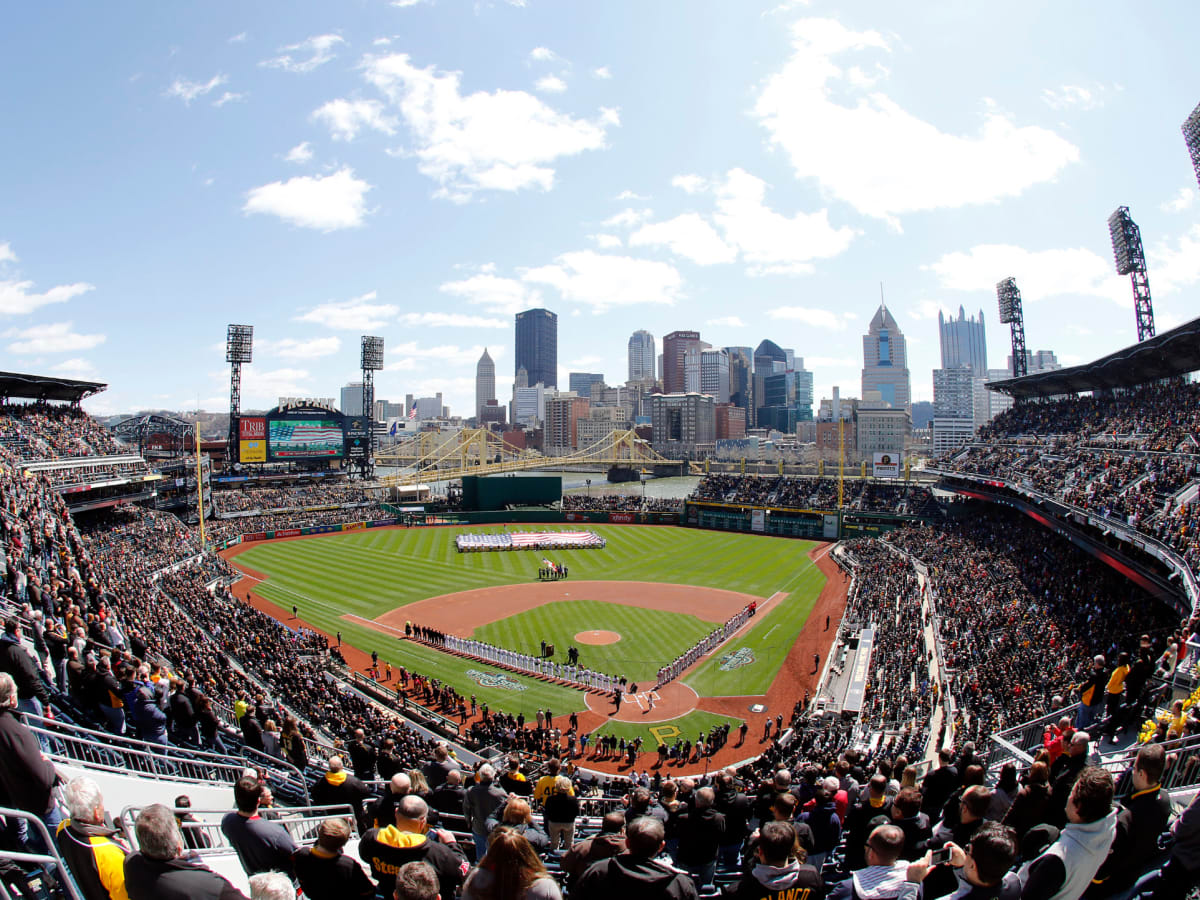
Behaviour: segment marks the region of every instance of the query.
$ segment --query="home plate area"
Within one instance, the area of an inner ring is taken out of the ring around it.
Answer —
[[[647,712],[651,710],[660,702],[661,698],[659,694],[656,690],[652,690],[631,694],[627,693],[623,695],[623,703],[627,705],[630,704],[635,704],[639,709]]]

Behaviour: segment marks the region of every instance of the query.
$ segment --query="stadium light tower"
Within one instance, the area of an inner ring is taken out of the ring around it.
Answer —
[[[253,326],[230,324],[227,329],[226,359],[231,365],[231,382],[229,428],[227,440],[226,456],[227,462],[239,463],[238,431],[238,421],[240,410],[241,366],[252,362]]]
[[[1198,104],[1183,124],[1181,128],[1190,156],[1198,182],[1200,182],[1200,104]]]
[[[1118,275],[1130,275],[1134,295],[1138,342],[1154,337],[1155,329],[1151,298],[1146,269],[1146,264],[1139,228],[1130,216],[1129,207],[1121,206],[1109,217],[1108,223]]]
[[[996,284],[999,307],[999,321],[1003,324],[1010,324],[1013,366],[1013,377],[1020,377],[1028,374],[1028,365],[1024,330],[1022,300],[1014,278],[1009,277]]]
[[[374,476],[374,461],[373,457],[375,437],[373,425],[374,403],[374,372],[383,369],[384,353],[384,337],[363,335],[361,339],[362,401],[362,414],[368,429],[368,441],[367,454],[360,467],[360,471],[365,480]]]

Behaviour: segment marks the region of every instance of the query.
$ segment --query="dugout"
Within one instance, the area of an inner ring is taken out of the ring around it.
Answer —
[[[562,497],[562,476],[506,476],[463,476],[462,481],[462,509],[483,511],[502,510],[513,507],[548,505],[560,502]]]

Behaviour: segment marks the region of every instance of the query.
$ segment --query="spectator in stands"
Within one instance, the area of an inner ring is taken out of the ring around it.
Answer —
[[[625,819],[628,826],[639,818],[646,816],[657,819],[665,824],[668,818],[666,810],[656,802],[652,802],[652,794],[648,789],[639,787],[632,790],[628,796],[628,805],[625,811]]]
[[[894,900],[898,898],[916,897],[916,887],[907,881],[908,862],[901,857],[905,844],[905,832],[893,825],[882,825],[875,828],[868,838],[865,850],[866,866],[852,872],[851,877],[835,884],[829,894],[829,900],[850,900],[854,898],[870,898],[874,900]]]
[[[556,779],[560,774],[562,766],[561,762],[557,757],[547,760],[545,767],[545,774],[540,777],[533,788],[532,795],[534,801],[543,805],[553,791]]]
[[[399,868],[396,877],[394,900],[440,900],[438,875],[429,864],[420,861],[407,863]]]
[[[789,900],[802,896],[821,896],[825,886],[817,869],[805,863],[806,855],[802,848],[797,851],[797,837],[794,827],[788,822],[772,821],[762,825],[756,847],[754,867],[733,887],[725,890],[724,896],[736,900]]]
[[[507,827],[498,827],[490,834],[488,851],[463,886],[462,900],[561,900],[561,893],[555,880],[549,875],[530,842],[521,834]]]
[[[1044,852],[1021,868],[1022,900],[1046,900],[1050,898],[1080,897],[1087,890],[1109,851],[1116,832],[1116,811],[1112,808],[1113,782],[1110,773],[1100,767],[1084,767],[1073,782],[1066,808],[1067,823],[1056,841]]]
[[[1067,803],[1075,780],[1087,764],[1090,742],[1090,736],[1085,731],[1075,731],[1063,756],[1056,760],[1050,771],[1051,783],[1051,794],[1046,821],[1060,827],[1067,821]]]
[[[263,783],[251,776],[242,776],[234,786],[236,811],[225,814],[221,822],[221,830],[236,852],[246,875],[278,870],[294,876],[292,857],[298,847],[284,827],[261,817],[259,810],[264,791]]]
[[[1034,826],[1044,821],[1047,807],[1050,801],[1050,768],[1045,762],[1034,762],[1030,768],[1023,785],[1017,794],[1012,805],[1002,821],[1014,830],[1019,841]]]
[[[928,845],[931,849],[936,849],[952,842],[961,847],[967,846],[974,833],[985,822],[987,813],[992,801],[992,791],[982,785],[974,785],[964,790],[958,805],[957,821],[952,826],[946,818],[934,829],[933,836]]]
[[[960,777],[958,770],[954,764],[955,755],[952,748],[944,747],[938,751],[938,767],[927,774],[921,784],[922,812],[932,817],[939,815],[946,801],[958,786]]]
[[[868,783],[865,798],[850,808],[845,821],[846,845],[845,852],[845,864],[849,870],[860,868],[865,865],[865,843],[868,836],[877,824],[886,824],[890,821],[892,804],[886,796],[888,781],[887,777],[878,773],[871,777]],[[873,821],[883,816],[883,822]]]
[[[249,884],[251,891],[250,900],[296,900],[296,892],[291,879],[279,872],[267,872],[254,875],[249,878]]]
[[[120,682],[113,673],[110,657],[103,654],[98,660],[96,674],[93,681],[92,699],[107,724],[108,730],[117,735],[125,734],[126,717]]]
[[[1160,856],[1157,839],[1167,828],[1171,812],[1171,802],[1161,790],[1160,782],[1165,766],[1166,757],[1162,744],[1149,744],[1139,749],[1131,775],[1133,793],[1122,802],[1118,812],[1115,838],[1107,857],[1085,895],[1089,898],[1109,897],[1126,892],[1154,859]]]
[[[248,900],[224,878],[212,871],[196,856],[184,856],[184,843],[172,811],[162,804],[154,804],[142,810],[134,824],[139,848],[127,858],[124,865],[125,886],[130,900]]]
[[[837,813],[835,797],[840,788],[839,780],[833,776],[828,776],[819,784],[813,808],[802,814],[801,820],[813,830],[814,850],[808,857],[808,862],[819,870],[825,858],[832,849],[837,846],[841,838],[841,821]]]
[[[524,836],[539,854],[549,850],[549,839],[545,832],[533,822],[531,807],[527,799],[510,795],[504,807],[496,810],[487,822],[489,836],[501,825]]]
[[[1160,870],[1151,871],[1137,881],[1132,892],[1134,896],[1156,900],[1176,900],[1187,896],[1192,889],[1200,883],[1200,794],[1199,792],[1171,827],[1171,835],[1173,839],[1167,860]]]
[[[711,788],[705,787],[696,791],[694,801],[690,809],[679,816],[679,844],[675,859],[676,863],[687,870],[700,890],[712,885],[715,873],[718,851],[724,838],[726,828],[725,817],[715,809],[715,791]]]
[[[69,782],[63,792],[70,816],[58,825],[55,843],[86,900],[119,900],[127,895],[125,890],[124,863],[129,850],[117,831],[105,825],[105,812],[102,794],[97,784],[87,776],[79,776]]]
[[[45,707],[49,705],[49,693],[36,662],[21,645],[23,631],[20,619],[14,615],[6,618],[4,633],[0,638],[0,671],[11,675],[17,685],[18,695],[17,707],[21,712],[41,716]]]
[[[521,770],[521,761],[515,756],[508,761],[508,770],[500,777],[500,786],[509,793],[527,797],[532,795],[532,788],[526,776]]]
[[[731,768],[727,768],[714,778],[716,793],[715,808],[725,817],[725,830],[718,853],[718,858],[721,865],[727,868],[735,868],[738,864],[738,856],[749,830],[748,823],[752,813],[752,802],[748,796],[737,789],[734,772]]]
[[[991,804],[988,809],[986,818],[995,821],[1002,821],[1007,814],[1018,792],[1018,784],[1016,766],[1012,763],[1005,763],[1002,767],[994,790]]]
[[[393,775],[384,794],[375,805],[372,813],[375,827],[387,827],[394,819],[396,806],[403,797],[411,794],[411,778],[404,772]]]
[[[434,745],[433,759],[424,766],[422,770],[431,789],[436,791],[446,780],[450,772],[457,771],[461,768],[452,757],[446,743],[439,741]]]
[[[1019,883],[1010,870],[1017,858],[1018,846],[1015,835],[1011,829],[993,822],[987,822],[976,831],[965,849],[952,842],[946,845],[950,853],[949,861],[933,867],[930,855],[908,866],[907,881],[921,884],[921,900],[937,900],[942,897],[957,900],[996,900],[1001,897],[1014,897],[1019,891]]]
[[[575,823],[580,813],[580,802],[574,795],[571,779],[559,774],[555,779],[552,791],[544,802],[544,814],[551,850],[564,849],[571,847],[574,841]]]
[[[169,744],[167,733],[166,695],[158,690],[151,678],[150,666],[144,664],[138,667],[130,712],[134,723],[138,729],[142,740],[166,746]]]
[[[174,801],[175,813],[177,824],[182,834],[186,848],[190,850],[209,849],[212,845],[212,841],[202,828],[198,827],[200,823],[190,811],[192,804],[189,795],[178,795]]]
[[[441,896],[451,899],[468,871],[468,863],[449,832],[429,829],[427,804],[420,797],[409,795],[402,798],[396,809],[395,825],[370,829],[362,838],[359,845],[359,857],[369,865],[381,893],[385,896],[391,895],[395,888],[396,873],[406,863],[421,861],[430,864],[437,873]]]
[[[922,796],[915,787],[903,787],[893,801],[892,810],[892,824],[901,829],[904,839],[901,857],[908,859],[915,858],[924,852],[926,844],[933,830],[928,815],[922,811]]]
[[[488,833],[487,820],[508,800],[508,795],[495,784],[495,770],[490,764],[484,763],[477,772],[478,782],[467,790],[464,805],[464,811],[467,824],[472,833],[476,850],[476,858],[481,859],[486,852]]]
[[[0,672],[0,761],[0,805],[21,810],[40,817],[52,832],[62,819],[51,793],[57,777],[54,767],[42,754],[38,743],[32,732],[23,724],[17,712],[18,702],[18,688],[12,676],[6,672]],[[26,832],[26,822],[22,818],[8,822],[9,833],[22,845],[36,846],[40,844],[35,831]]]
[[[350,757],[355,776],[364,781],[369,781],[375,779],[378,754],[377,750],[366,738],[364,729],[358,728],[354,730],[354,737],[347,747]]]
[[[375,895],[375,887],[356,860],[344,855],[343,849],[353,832],[345,818],[332,817],[324,820],[318,828],[316,843],[310,847],[302,847],[295,852],[294,861],[296,876],[305,897],[314,900],[371,900]]]
[[[570,884],[574,884],[592,864],[600,860],[609,858],[626,851],[624,814],[618,810],[604,814],[600,832],[570,847],[564,855],[561,862],[563,870],[571,880]]]
[[[374,799],[374,795],[368,787],[356,777],[345,771],[343,762],[340,756],[335,755],[328,758],[328,770],[324,776],[317,780],[310,790],[311,804],[318,806],[348,805],[354,812],[360,833],[365,832],[370,826],[370,820],[365,808],[365,802]]]
[[[580,900],[610,900],[615,897],[624,900],[694,900],[698,897],[697,890],[691,878],[656,859],[665,847],[663,822],[651,816],[643,816],[626,826],[626,851],[610,858],[599,861],[588,868],[571,893]]]
[[[1108,683],[1109,678],[1105,671],[1105,660],[1103,654],[1096,654],[1093,659],[1090,670],[1085,673],[1077,687],[1080,698],[1080,705],[1076,718],[1075,727],[1081,731],[1086,731],[1099,717],[1104,706],[1105,688]]]
[[[464,803],[466,795],[466,790],[462,784],[462,771],[456,769],[447,773],[445,782],[433,791],[430,802],[431,806],[440,812],[460,816],[464,814]]]

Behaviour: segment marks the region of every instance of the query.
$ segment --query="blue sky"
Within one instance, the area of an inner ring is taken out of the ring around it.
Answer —
[[[101,379],[111,386],[88,407],[99,414],[149,407],[225,409],[229,398],[222,339],[229,321],[256,326],[255,362],[244,372],[244,407],[269,407],[279,395],[330,396],[356,376],[361,333],[385,336],[388,368],[377,377],[377,397],[444,393],[453,413],[471,414],[474,365],[485,345],[496,360],[501,401],[510,394],[514,311],[539,304],[559,313],[560,385],[573,369],[624,381],[629,333],[694,329],[715,346],[755,344],[767,337],[805,357],[818,396],[859,394],[862,336],[883,290],[907,338],[914,399],[931,399],[938,309],[985,311],[990,366],[1003,366],[1009,335],[997,324],[994,282],[1013,274],[1025,297],[1028,345],[1081,363],[1136,339],[1129,281],[1114,273],[1105,218],[1125,203],[1142,229],[1159,332],[1196,316],[1200,270],[1200,201],[1179,126],[1200,99],[1200,6],[1192,2],[933,3],[487,2],[353,0],[345,3],[5,4],[0,24],[0,354],[5,369]]]

